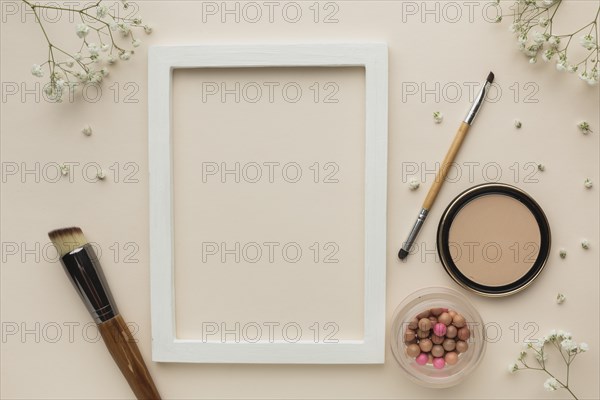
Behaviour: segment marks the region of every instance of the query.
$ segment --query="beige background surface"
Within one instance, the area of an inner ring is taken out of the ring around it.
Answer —
[[[496,179],[519,186],[531,194],[545,210],[552,226],[553,248],[546,270],[526,292],[504,299],[487,299],[466,293],[487,322],[499,332],[497,341],[490,343],[480,368],[460,386],[438,392],[413,385],[401,372],[388,349],[385,365],[365,366],[174,365],[148,363],[163,397],[169,398],[563,398],[563,392],[546,393],[541,386],[546,377],[529,371],[510,377],[505,369],[518,353],[518,342],[537,329],[537,337],[554,328],[570,330],[577,341],[588,341],[591,350],[573,364],[572,387],[583,398],[598,398],[599,234],[599,92],[543,63],[531,66],[520,55],[505,23],[499,26],[487,22],[483,15],[485,2],[453,2],[459,16],[443,2],[339,1],[326,9],[322,2],[317,23],[309,2],[296,2],[303,12],[300,22],[288,23],[276,10],[271,23],[266,16],[257,23],[208,15],[203,23],[203,1],[140,1],[143,17],[155,27],[155,34],[144,38],[145,45],[164,44],[352,41],[378,40],[389,43],[390,73],[387,315],[408,293],[427,285],[457,286],[443,272],[435,254],[434,234],[443,208],[457,193],[473,185]],[[148,242],[146,47],[140,48],[130,62],[114,68],[98,101],[84,100],[53,106],[35,98],[35,81],[29,72],[31,64],[45,58],[46,47],[31,15],[6,15],[3,10],[1,33],[2,126],[2,172],[17,165],[18,174],[2,176],[2,225],[1,310],[2,314],[1,397],[8,398],[128,398],[131,392],[89,324],[90,318],[63,274],[45,233],[60,226],[79,224],[101,251],[105,272],[125,317],[131,322],[145,359],[150,361],[150,330]],[[444,186],[420,238],[418,254],[401,264],[396,258],[398,245],[403,241],[433,177],[434,163],[439,162],[470,102],[468,89],[483,79],[491,68],[496,74],[499,89],[493,103],[487,104],[459,154],[460,176]],[[596,2],[568,1],[561,12],[572,22],[593,12]],[[54,182],[55,163],[78,162],[70,177]],[[92,183],[96,162],[109,172],[106,182]],[[409,192],[406,182],[409,175],[417,175],[423,182],[421,190]],[[73,37],[73,26],[64,21],[52,27],[58,34]],[[589,121],[595,133],[584,137],[575,126],[584,119]],[[439,109],[445,116],[444,123],[434,126],[430,114]],[[92,124],[96,133],[88,138],[79,133],[84,124]],[[324,14],[336,10],[337,23],[322,23]],[[587,176],[598,184],[590,190],[584,190],[582,182]],[[538,174],[531,163],[544,162],[547,171]],[[559,307],[554,300],[559,290],[568,300]],[[584,252],[579,245],[582,238],[590,240],[591,248]],[[18,94],[7,95],[7,83],[18,88]],[[569,250],[565,261],[558,257],[559,247]],[[521,130],[513,129],[514,118],[524,122]],[[41,172],[21,175],[22,168]]]

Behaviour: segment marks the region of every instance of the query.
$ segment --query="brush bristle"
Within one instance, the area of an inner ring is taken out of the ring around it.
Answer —
[[[487,82],[491,83],[489,84],[493,83],[495,76],[493,72],[490,72],[487,78]]]
[[[405,249],[400,249],[398,256],[400,260],[404,260],[408,255],[408,251],[404,250]]]
[[[76,248],[80,247],[88,243],[82,231],[79,227],[70,227],[54,230],[48,233],[49,238],[57,249],[61,257],[70,252]]]

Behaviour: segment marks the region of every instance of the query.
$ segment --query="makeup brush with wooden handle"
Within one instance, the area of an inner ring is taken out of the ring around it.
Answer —
[[[423,203],[422,208],[416,221],[407,239],[404,243],[398,254],[399,258],[402,260],[406,258],[432,206],[447,176],[448,171],[456,156],[460,148],[467,133],[484,102],[488,91],[494,79],[494,73],[490,72],[483,86],[458,130],[438,173]]]
[[[80,228],[76,227],[70,227],[49,232],[49,237],[59,252],[64,269],[87,308],[97,324],[102,337],[111,355],[129,384],[137,399],[160,399],[160,395],[145,364],[141,354],[129,329],[118,310],[107,283],[95,251],[87,241]]]

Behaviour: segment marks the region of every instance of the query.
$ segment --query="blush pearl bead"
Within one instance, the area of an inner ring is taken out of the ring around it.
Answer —
[[[416,357],[415,361],[420,365],[425,365],[427,362],[429,357],[428,356],[426,353],[421,353]]]
[[[419,329],[417,332],[417,337],[420,339],[428,338],[430,334],[430,332],[428,331],[423,331]]]
[[[431,328],[431,321],[427,318],[421,318],[419,321],[418,325],[420,330],[425,331],[429,331]]]
[[[408,325],[409,330],[410,329],[415,330],[418,328],[418,319],[416,318],[412,318]]]
[[[435,357],[441,357],[445,354],[444,349],[441,345],[434,345],[431,350],[431,354]]]
[[[417,357],[421,352],[420,348],[418,344],[412,344],[407,347],[406,351],[408,355],[409,356],[413,358]]]
[[[458,330],[458,337],[459,339],[464,341],[468,340],[470,336],[470,332],[469,328],[465,327],[463,327]]]
[[[445,338],[446,337],[442,336],[433,335],[432,334],[431,339],[434,344],[442,344],[444,342]]]
[[[449,365],[455,365],[458,361],[458,354],[455,352],[447,352],[445,356],[445,362]]]
[[[456,351],[459,353],[463,353],[467,351],[468,349],[468,344],[464,341],[459,341],[457,342],[456,343]]]
[[[456,347],[456,341],[453,339],[445,339],[442,345],[445,351],[453,351]]]
[[[419,341],[419,346],[422,352],[428,352],[432,350],[433,344],[431,340],[429,339],[423,339]]]
[[[447,327],[446,336],[448,338],[453,339],[457,336],[458,330],[455,326],[451,325]]]
[[[436,317],[438,317],[445,311],[441,308],[432,308],[431,310],[431,314]]]
[[[439,322],[436,324],[435,325],[433,331],[435,335],[439,336],[443,336],[446,334],[447,330],[446,324]]]
[[[433,359],[433,365],[436,369],[440,369],[444,368],[445,364],[445,362],[444,358],[439,357]]]
[[[460,314],[456,314],[453,318],[452,324],[458,328],[461,328],[465,326],[466,322],[465,318],[461,315]]]
[[[404,337],[405,342],[412,342],[416,337],[416,333],[415,331],[411,329],[407,329],[405,332]]]
[[[452,318],[450,314],[446,312],[444,312],[438,317],[438,321],[446,325],[450,325],[452,322]]]

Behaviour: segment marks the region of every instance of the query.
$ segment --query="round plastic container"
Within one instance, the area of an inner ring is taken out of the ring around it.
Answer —
[[[468,376],[479,364],[485,352],[486,345],[483,322],[480,315],[467,298],[459,292],[443,287],[429,287],[417,291],[408,296],[402,302],[396,309],[393,316],[391,330],[391,346],[393,354],[401,368],[406,372],[411,380],[423,386],[434,388],[444,388],[456,385]],[[458,361],[454,366],[446,364],[444,368],[436,369],[432,364],[420,365],[406,353],[406,347],[403,338],[409,323],[416,315],[431,308],[445,308],[455,311],[464,316],[472,335],[468,341],[469,346],[467,352],[459,354]]]

